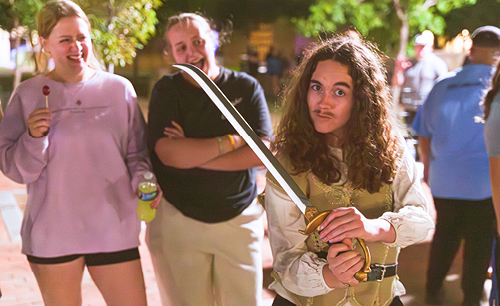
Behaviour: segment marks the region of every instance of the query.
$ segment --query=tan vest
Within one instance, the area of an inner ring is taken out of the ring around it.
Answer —
[[[354,190],[349,181],[342,186],[324,184],[310,171],[292,176],[294,180],[316,208],[321,212],[342,207],[354,206],[366,217],[370,219],[379,218],[384,212],[393,211],[393,194],[391,185],[384,184],[378,193],[371,194],[365,190]],[[386,305],[390,304],[394,296],[393,292],[398,280],[396,276],[386,278],[381,282],[373,281],[360,283],[347,289],[337,288],[327,294],[313,297],[305,297],[296,295],[290,292],[296,299],[294,303],[299,306],[312,305],[343,305],[349,300],[351,304],[364,306],[375,305]],[[399,253],[399,247],[390,247],[380,242],[367,243],[372,259],[370,264],[396,264]],[[318,232],[314,232],[305,240],[309,251],[316,252],[327,250],[328,245],[319,238]],[[282,191],[282,189],[272,176],[268,173],[268,182]],[[283,285],[277,273],[273,273],[274,278]],[[363,254],[361,247],[357,246],[354,239],[355,249]],[[285,164],[285,168],[289,170],[291,166]]]

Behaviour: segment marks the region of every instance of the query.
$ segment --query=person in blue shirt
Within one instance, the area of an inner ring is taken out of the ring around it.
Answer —
[[[486,91],[490,86],[494,69],[500,58],[500,29],[492,26],[477,28],[472,35],[473,44],[469,56],[470,63],[439,79],[418,111],[414,124],[414,129],[419,137],[419,151],[421,160],[424,165],[424,179],[430,186],[437,214],[436,229],[431,247],[426,286],[426,303],[438,306],[442,301],[441,289],[443,281],[463,240],[464,240],[464,260],[461,286],[464,296],[463,305],[479,305],[491,257],[492,243],[495,231],[495,216],[493,207],[488,159],[483,132],[483,125],[478,119],[483,115],[479,105]]]

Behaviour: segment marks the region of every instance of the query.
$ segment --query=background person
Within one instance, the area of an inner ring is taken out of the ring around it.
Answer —
[[[258,77],[259,71],[258,71],[261,64],[260,61],[258,52],[254,47],[250,46],[247,46],[247,51],[245,55],[244,54],[245,58],[242,62],[241,72],[242,71],[247,73],[253,77],[256,78]]]
[[[281,57],[280,50],[274,46],[271,46],[267,55],[266,56],[266,60],[267,74],[271,80],[271,88],[274,95],[278,95],[280,91],[280,79],[282,78],[284,71],[284,67],[283,60]]]
[[[273,305],[403,305],[398,297],[406,292],[396,276],[397,260],[400,248],[423,240],[433,225],[417,173],[416,165],[396,127],[381,58],[376,48],[361,40],[339,35],[316,45],[302,62],[287,89],[284,101],[286,109],[278,127],[276,142],[272,144],[280,161],[319,211],[333,210],[320,227],[321,231],[306,237],[297,231],[305,228],[305,217],[270,175],[265,193],[265,205],[268,218],[269,234],[274,261],[272,274],[275,280],[269,287],[278,293]],[[365,263],[352,239],[357,237],[364,239],[371,251],[372,263],[381,265],[388,270],[382,276],[381,267],[372,267],[374,273],[369,275],[368,282],[359,282],[353,277]],[[334,243],[330,248],[326,242]]]
[[[490,26],[478,28],[471,36],[473,43],[469,56],[470,63],[448,74],[435,84],[423,105],[419,110],[413,126],[419,137],[419,148],[421,160],[424,166],[424,179],[430,186],[437,214],[436,229],[431,245],[429,266],[427,271],[426,300],[427,304],[438,305],[442,303],[443,297],[441,293],[442,283],[463,240],[464,244],[464,259],[461,285],[464,296],[463,305],[479,305],[491,257],[491,251],[495,230],[495,215],[493,209],[488,158],[485,144],[483,123],[477,121],[475,117],[481,117],[483,113],[479,106],[485,92],[490,86],[494,67],[500,59],[500,29]]]
[[[257,202],[256,167],[261,165],[260,160],[236,132],[203,90],[186,73],[179,72],[162,77],[154,87],[149,108],[148,129],[149,134],[148,143],[154,169],[160,185],[164,191],[165,200],[161,202],[156,218],[148,225],[146,240],[150,251],[163,304],[168,305],[260,305],[262,297],[262,255],[263,223],[261,217],[264,208]],[[245,73],[238,73],[216,65],[214,54],[214,41],[210,25],[206,19],[196,14],[185,13],[169,18],[166,30],[167,53],[178,63],[187,63],[195,65],[206,73],[224,93],[257,134],[265,138],[272,135],[270,116],[262,88],[256,80]]]
[[[495,248],[493,251],[493,267],[494,271],[492,276],[493,284],[490,296],[490,305],[498,306],[498,281],[500,273],[500,246],[498,237],[500,237],[500,228],[498,220],[500,220],[500,93],[500,61],[497,67],[496,72],[492,82],[492,88],[485,97],[484,106],[485,120],[484,131],[486,147],[489,157],[490,175],[491,179],[492,197],[497,223],[497,228]],[[500,51],[498,55],[500,56]]]
[[[136,95],[131,83],[124,78],[101,71],[99,64],[93,53],[89,19],[79,7],[71,1],[59,0],[46,3],[37,15],[38,31],[44,53],[53,59],[56,68],[45,74],[41,74],[22,83],[13,93],[0,126],[0,169],[13,181],[27,185],[27,201],[22,228],[22,252],[27,255],[30,266],[37,280],[45,305],[82,305],[81,284],[85,266],[108,305],[147,305],[145,288],[138,248],[139,242],[140,222],[135,212],[138,202],[135,192],[143,173],[150,170],[145,139],[145,123],[136,100]],[[48,108],[42,91],[45,85],[49,87]]]
[[[421,34],[417,34],[414,39],[415,61],[409,61],[398,59],[396,61],[397,69],[393,79],[393,85],[401,86],[401,101],[404,111],[408,113],[406,120],[407,125],[411,128],[411,124],[419,107],[423,104],[427,96],[434,85],[436,79],[448,72],[447,64],[443,60],[433,53],[434,49],[434,35],[429,31],[425,31]]]

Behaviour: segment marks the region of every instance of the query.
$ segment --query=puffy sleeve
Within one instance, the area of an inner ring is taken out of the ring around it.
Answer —
[[[127,166],[131,175],[131,182],[132,190],[136,190],[139,183],[144,173],[152,169],[147,148],[146,137],[146,124],[141,110],[138,104],[136,93],[131,83],[127,80],[125,82],[125,99],[129,108],[128,129],[128,138],[126,158]]]
[[[27,184],[36,181],[47,164],[48,160],[49,137],[47,136],[36,138],[30,136],[26,119],[28,114],[24,113],[28,110],[23,107],[23,102],[19,93],[20,85],[12,96],[0,125],[0,168],[5,175],[12,180],[18,183]]]
[[[380,218],[387,220],[393,226],[396,231],[396,240],[388,245],[392,247],[399,247],[403,248],[407,246],[418,242],[426,238],[429,230],[435,227],[432,219],[428,212],[428,204],[422,188],[420,178],[418,174],[417,166],[412,156],[409,155],[408,150],[405,150],[403,156],[400,166],[393,183],[394,198],[393,211],[384,213]]]
[[[265,192],[265,204],[268,221],[269,231],[269,237],[274,260],[273,268],[279,276],[284,287],[291,292],[303,296],[315,296],[325,294],[333,290],[327,286],[323,278],[322,269],[328,262],[324,259],[319,258],[316,254],[308,251],[305,241],[307,236],[300,234],[297,230],[305,228],[306,224],[302,213],[289,198],[288,196],[274,186],[272,182],[268,181]]]

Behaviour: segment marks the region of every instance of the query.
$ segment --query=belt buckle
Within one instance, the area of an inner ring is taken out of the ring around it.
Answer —
[[[375,275],[375,281],[380,282],[382,282],[384,278],[386,272],[386,268],[385,265],[374,264],[370,267],[372,268],[372,272],[375,272],[374,268],[375,269],[378,271],[380,271],[380,273],[377,272]]]

